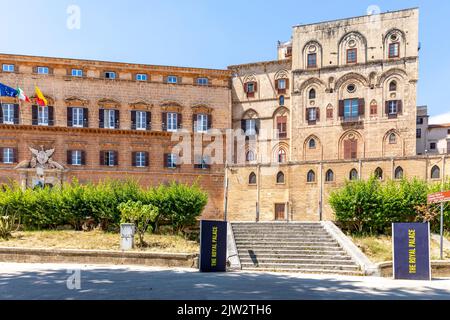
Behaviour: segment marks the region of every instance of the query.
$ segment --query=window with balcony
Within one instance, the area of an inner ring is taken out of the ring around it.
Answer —
[[[147,130],[147,112],[139,111],[137,111],[136,114],[136,130]]]
[[[3,122],[3,124],[14,124],[15,122],[15,106],[12,104],[2,104]]]
[[[347,120],[354,120],[359,118],[359,99],[347,99],[345,100],[344,101],[344,119]]]
[[[104,115],[104,124],[103,128],[110,129],[115,129],[117,126],[118,122],[118,118],[115,117],[118,115],[118,110],[107,109],[109,110],[102,110],[99,112],[102,112],[103,111]]]
[[[46,106],[38,106],[38,125],[43,126],[48,126],[49,124],[49,108]]]

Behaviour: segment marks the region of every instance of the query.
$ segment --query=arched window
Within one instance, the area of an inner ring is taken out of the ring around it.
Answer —
[[[312,170],[310,170],[307,175],[307,182],[310,183],[314,182],[316,181],[315,172]]]
[[[249,162],[255,161],[255,154],[254,152],[250,150],[250,151],[247,152],[246,157],[246,161]]]
[[[315,89],[311,89],[309,92],[309,99],[311,100],[316,99],[316,91]]]
[[[402,167],[401,168],[400,166],[395,169],[395,173],[394,176],[396,180],[400,180],[403,179],[404,175],[404,171]]]
[[[389,91],[393,92],[396,91],[397,91],[397,82],[394,80],[390,82],[389,87]]]
[[[395,133],[391,133],[389,136],[389,144],[396,144],[397,142],[397,135]]]
[[[313,139],[310,139],[308,145],[309,145],[309,149],[315,149],[316,147],[316,143],[315,139],[311,138]]]
[[[284,149],[280,149],[278,153],[278,163],[285,163],[286,161],[286,151]]]
[[[349,179],[352,181],[357,180],[359,179],[359,175],[357,170],[356,169],[352,169],[350,172]]]
[[[436,165],[432,167],[431,172],[431,178],[434,179],[440,179],[440,168]]]
[[[382,169],[378,167],[375,171],[375,178],[380,179],[378,180],[383,180],[383,171]]]
[[[251,185],[255,185],[257,182],[256,174],[253,171],[249,176],[249,184]]]
[[[333,182],[334,180],[334,173],[331,169],[327,171],[326,174],[326,182]]]
[[[284,184],[285,182],[285,177],[284,173],[280,171],[277,175],[277,180],[276,178],[277,184]]]
[[[285,99],[284,95],[281,95],[279,98],[279,104],[280,106],[284,106],[285,104]]]

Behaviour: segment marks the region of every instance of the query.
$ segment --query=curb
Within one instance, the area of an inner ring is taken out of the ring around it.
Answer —
[[[180,254],[162,253],[140,252],[107,251],[97,250],[50,249],[15,248],[0,247],[0,262],[31,263],[66,263],[104,265],[136,265],[143,266],[166,267],[198,268],[198,254]]]

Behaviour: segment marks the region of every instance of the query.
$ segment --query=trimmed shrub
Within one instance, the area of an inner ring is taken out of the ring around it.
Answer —
[[[352,233],[361,234],[390,234],[392,223],[401,222],[430,222],[432,230],[435,231],[439,229],[439,222],[437,210],[439,205],[427,205],[427,195],[440,190],[441,184],[428,184],[424,181],[416,179],[398,181],[389,181],[383,184],[377,178],[372,178],[366,181],[359,181],[347,182],[345,186],[341,189],[332,193],[330,197],[330,204],[335,213],[337,222],[345,229]],[[445,214],[445,227],[450,228],[450,211],[447,204]],[[450,183],[447,182],[445,188],[450,188]]]

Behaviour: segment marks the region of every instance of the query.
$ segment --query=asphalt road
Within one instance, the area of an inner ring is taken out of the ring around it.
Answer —
[[[191,269],[171,269],[136,267],[123,267],[41,264],[12,264],[0,263],[0,300],[31,300],[79,300],[124,300],[159,299],[182,300],[270,300],[285,299],[289,300],[314,299],[320,300],[329,299],[349,300],[356,299],[424,299],[429,300],[450,299],[450,279],[440,279],[422,282],[414,281],[396,281],[389,279],[370,277],[347,277],[292,274],[256,273],[201,274]]]

